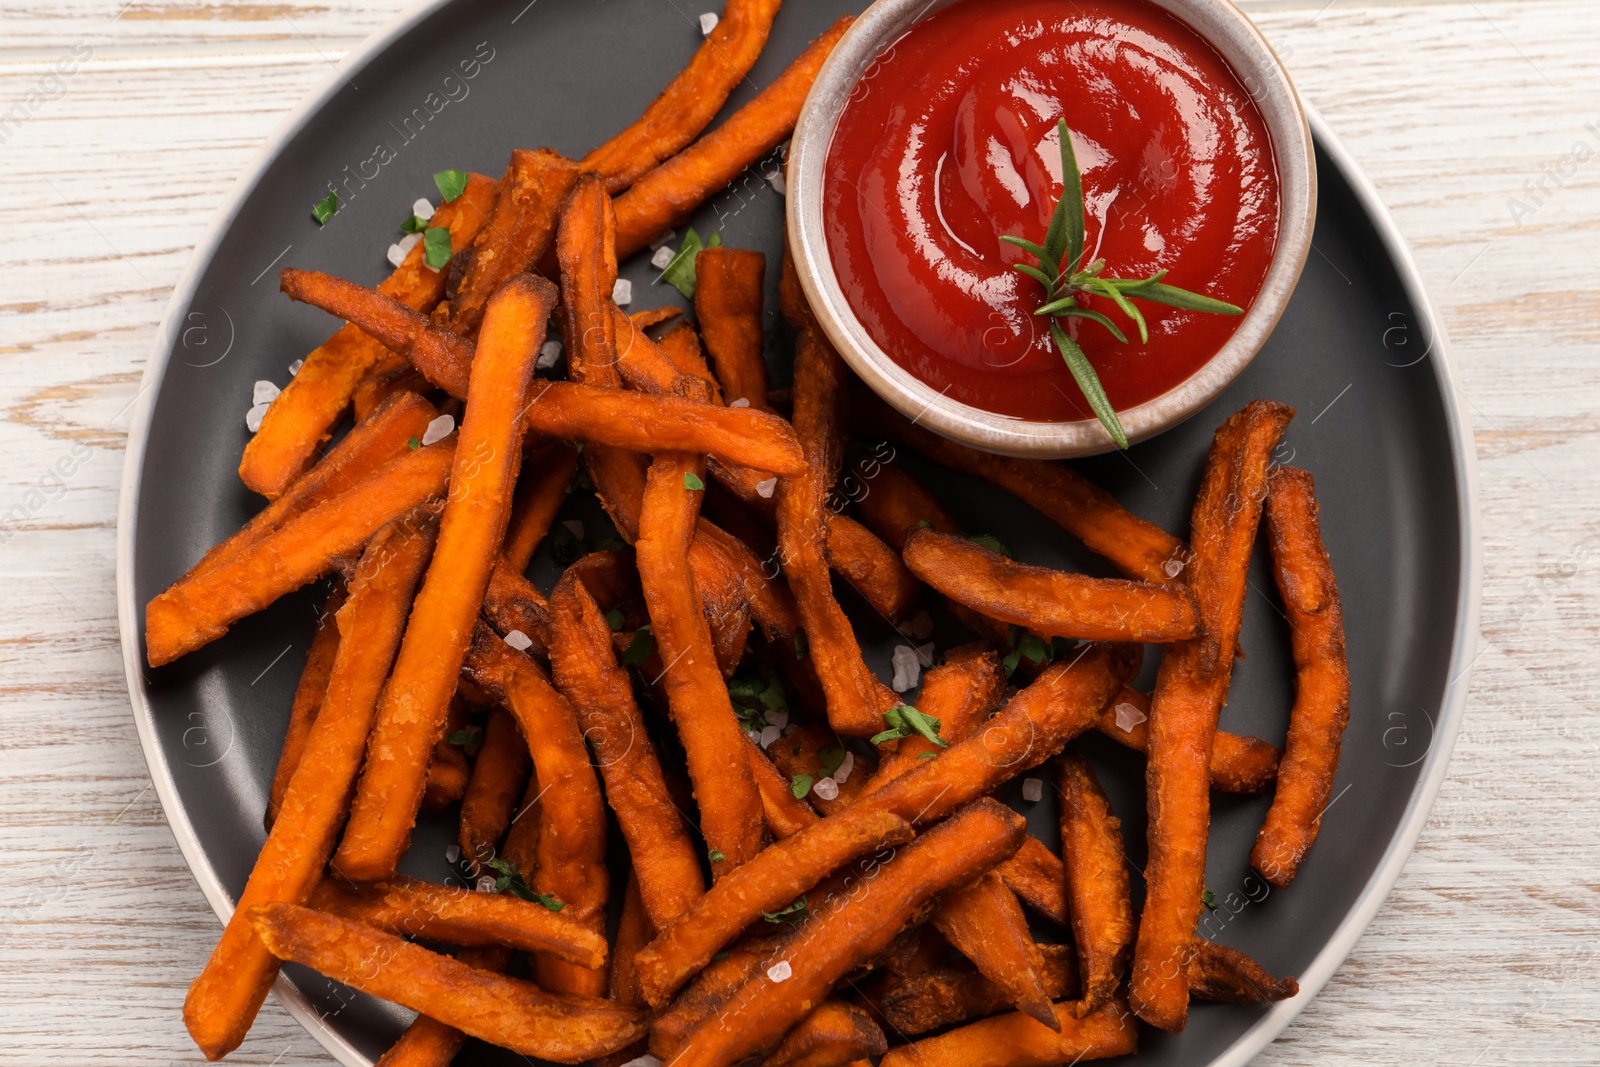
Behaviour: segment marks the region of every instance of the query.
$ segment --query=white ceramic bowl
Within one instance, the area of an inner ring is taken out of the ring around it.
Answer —
[[[917,22],[957,0],[876,0],[844,35],[821,70],[798,121],[788,163],[788,237],[799,280],[824,331],[846,361],[868,386],[906,416],[950,438],[987,451],[1018,456],[1065,458],[1109,451],[1115,446],[1097,421],[1043,422],[1022,420],[977,408],[949,398],[900,367],[881,349],[858,319],[840,288],[827,247],[823,222],[823,183],[826,161],[837,122],[857,82],[881,52]],[[1260,293],[1228,342],[1194,374],[1162,395],[1118,413],[1131,443],[1149,438],[1195,414],[1223,391],[1259,352],[1285,309],[1309,251],[1316,205],[1316,175],[1310,131],[1296,91],[1276,55],[1251,21],[1228,0],[1147,0],[1181,19],[1224,58],[1256,103],[1271,139],[1280,182],[1280,215],[1278,242]]]

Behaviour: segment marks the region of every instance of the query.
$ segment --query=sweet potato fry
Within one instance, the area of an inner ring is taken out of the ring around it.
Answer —
[[[743,737],[716,660],[688,563],[702,489],[703,462],[681,452],[658,455],[650,468],[636,549],[637,563],[654,633],[664,666],[663,673],[671,714],[683,743],[699,809],[701,831],[713,855],[713,877],[718,877],[757,854],[763,842],[759,797],[743,749]]]
[[[752,775],[760,794],[764,815],[775,838],[783,839],[818,821],[820,817],[806,801],[793,795],[791,785],[761,749],[746,737],[746,752]]]
[[[1080,1018],[1110,1002],[1121,985],[1126,959],[1133,940],[1134,925],[1125,852],[1120,826],[1088,762],[1074,752],[1062,756],[1060,768],[1062,850],[1074,940],[1079,952],[1083,994],[1074,1011]]]
[[[1217,730],[1211,760],[1211,787],[1229,793],[1256,793],[1264,791],[1277,777],[1281,753],[1275,746],[1258,738]],[[1095,726],[1099,732],[1127,748],[1141,752],[1148,752],[1150,697],[1126,687],[1107,708]],[[1125,721],[1130,724],[1126,729],[1121,723]]]
[[[1197,611],[1187,587],[1116,579],[1101,579],[1014,562],[966,538],[918,528],[908,534],[903,554],[911,572],[940,592],[992,618],[1030,630],[1040,636],[1161,643],[1188,639],[1197,633]]]
[[[604,175],[609,192],[619,192],[691,143],[706,128],[755,63],[767,39],[782,0],[728,0],[717,23],[688,64],[646,110],[637,121],[583,158],[582,167]]]
[[[543,791],[535,768],[531,774],[520,804],[513,816],[511,824],[501,845],[501,856],[526,880],[535,876],[539,863],[539,847],[541,836],[541,798]]]
[[[525,459],[513,503],[511,515],[501,553],[504,565],[517,576],[524,573],[567,498],[567,490],[577,466],[578,453],[566,445],[553,442],[538,448]]]
[[[541,790],[536,870],[527,881],[539,892],[559,900],[563,916],[603,935],[609,880],[605,862],[606,806],[575,715],[568,701],[552,687],[532,661],[512,649],[481,623],[474,635],[466,663],[466,676],[505,705],[516,717],[528,744]],[[541,986],[554,992],[602,995],[605,989],[604,969],[576,966],[542,954],[535,959],[534,973]]]
[[[939,720],[941,738],[950,743],[967,737],[1004,702],[1006,684],[999,657],[993,652],[976,646],[963,646],[946,652],[945,662],[927,672],[916,705],[923,713]],[[862,791],[864,795],[876,792],[943,749],[920,735],[914,735],[879,745],[881,761],[877,770],[867,781]]]
[[[309,967],[362,992],[406,1006],[481,1039],[529,1056],[561,1063],[578,1063],[624,1047],[646,1032],[644,1013],[602,999],[551,994],[528,982],[480,970],[363,925],[293,905],[273,904],[249,910],[248,919],[274,954]]]
[[[615,386],[616,337],[611,296],[618,276],[615,249],[615,219],[611,200],[598,173],[584,173],[577,180],[561,216],[556,241],[562,296],[561,310],[569,376],[576,381]]]
[[[581,171],[577,164],[548,149],[529,150],[515,149],[487,223],[477,235],[467,259],[468,266],[451,306],[450,329],[467,337],[476,336],[492,296],[510,279],[537,266],[551,248],[558,217]]]
[[[359,424],[371,416],[392,396],[407,392],[424,395],[432,387],[425,377],[402,358],[386,351],[385,356],[376,369],[363,378],[352,394],[351,408],[354,419]]]
[[[267,410],[260,427],[245,448],[239,471],[243,484],[270,499],[277,498],[314,459],[316,452],[346,409],[357,386],[385,354],[384,346],[353,326],[345,325],[306,359]],[[496,195],[496,182],[473,173],[462,196],[438,208],[429,226],[449,228],[453,250],[460,251],[473,241],[487,217],[487,210]],[[444,292],[446,273],[428,268],[422,244],[412,248],[401,266],[379,285],[378,291],[420,313],[430,312]]]
[[[503,708],[496,707],[490,710],[485,726],[482,741],[462,803],[458,838],[463,857],[474,877],[484,873],[484,865],[495,856],[496,848],[510,824],[526,785],[531,765],[528,747],[513,716]]]
[[[645,1002],[639,984],[636,962],[637,953],[656,936],[656,928],[650,919],[635,872],[630,870],[608,975],[608,996],[616,1002],[633,1007],[645,1007]]]
[[[1297,693],[1274,797],[1251,854],[1251,864],[1279,888],[1290,885],[1319,831],[1321,814],[1328,805],[1340,758],[1341,739],[1349,718],[1350,685],[1340,601],[1331,563],[1320,533],[1312,475],[1296,468],[1276,468],[1269,473],[1266,518],[1275,573],[1291,632],[1291,645],[1297,670]]]
[[[763,911],[774,911],[815,885],[832,870],[873,847],[860,843],[873,837],[887,815],[923,824],[933,822],[1055,754],[1070,740],[1088,728],[1102,707],[1138,670],[1138,651],[1124,646],[1090,646],[1074,659],[1056,661],[980,730],[839,813],[799,831],[767,849],[722,883],[712,887],[698,904],[668,928],[640,956],[641,975],[649,1002],[657,1006]],[[857,843],[854,852],[834,842]]]
[[[713,403],[720,405],[724,403],[719,384],[713,375],[704,355],[700,339],[694,328],[687,323],[680,323],[666,332],[657,344],[660,350],[681,375],[698,379],[706,383]]]
[[[664,306],[637,312],[627,317],[635,331],[643,331],[671,320],[682,314],[682,309],[670,306]]]
[[[1071,921],[1067,906],[1068,890],[1063,860],[1036,838],[1030,836],[1016,854],[996,869],[996,873],[1022,902],[1059,925],[1066,926]]]
[[[584,584],[569,572],[554,589],[552,606],[555,635],[551,663],[554,680],[571,703],[605,782],[607,801],[628,844],[635,876],[650,921],[656,928],[667,925],[704,894],[704,882],[695,847],[668,790],[655,749],[633,695],[632,686],[613,649],[611,629]]]
[[[769,745],[765,753],[786,781],[792,794],[803,789],[803,798],[824,815],[832,814],[849,806],[862,792],[870,774],[868,767],[852,755],[850,768],[846,769],[840,761],[844,759],[847,751],[834,731],[823,723],[812,722],[799,725]],[[831,797],[814,789],[814,783],[830,780],[838,787]],[[843,782],[838,779],[839,773],[846,773]]]
[[[915,1035],[971,1019],[984,1017],[1009,1010],[1011,1004],[1006,993],[966,962],[943,964],[891,976],[877,1002],[886,1022],[896,1032],[903,1035]],[[1072,947],[1064,945],[1037,945],[1045,988],[1052,1001],[1075,997],[1079,988],[1077,968]]]
[[[276,975],[278,965],[252,931],[244,912],[253,905],[277,901],[303,903],[317,884],[345,814],[349,791],[358,774],[379,695],[401,637],[414,590],[434,545],[435,523],[427,517],[391,524],[372,538],[350,584],[349,596],[336,617],[342,635],[328,687],[301,760],[234,913],[206,965],[188,991],[183,1016],[192,1038],[209,1059],[219,1058],[235,1048],[244,1037]]]
[[[616,200],[618,258],[625,259],[644,248],[654,239],[684,222],[698,207],[790,136],[805,99],[822,64],[853,18],[842,17],[759,95],[714,130],[637,181]]]
[[[947,1032],[890,1050],[881,1062],[882,1067],[1058,1067],[1083,1061],[1134,1053],[1137,1046],[1136,1024],[1125,1004],[1118,999],[1081,1018],[1073,1015],[1073,1002],[1058,1003],[1054,1009],[1061,1028],[1059,1033],[1020,1013],[991,1017]]]
[[[1059,1028],[1040,971],[1040,961],[1018,900],[992,870],[970,884],[951,890],[939,903],[932,919],[933,925],[990,980],[1003,991],[1008,1003],[1052,1029]]]
[[[336,615],[345,595],[345,585],[341,577],[336,582],[320,617],[291,705],[289,721],[270,791],[265,820],[266,829],[270,830],[294,772],[302,756],[316,716],[321,706],[336,657],[339,638]]]
[[[530,581],[507,566],[503,556],[496,560],[484,593],[482,608],[483,615],[498,632],[506,636],[518,631],[531,640],[529,655],[547,657],[551,639],[549,609],[546,599]]]
[[[730,403],[743,399],[752,406],[767,410],[768,371],[764,356],[763,300],[766,256],[754,251],[719,247],[702,251],[696,259],[695,313],[722,392]]]
[[[1196,938],[1195,952],[1186,970],[1189,991],[1194,998],[1214,1002],[1245,1003],[1269,1003],[1292,998],[1299,993],[1298,983],[1294,977],[1276,978],[1244,953],[1219,945],[1204,938]]]
[[[888,437],[893,443],[909,447],[948,468],[966,473],[1000,487],[1045,515],[1132,579],[1160,583],[1179,577],[1190,555],[1182,542],[1154,525],[1131,514],[1109,494],[1060,462],[1004,457],[968,448],[912,423],[863,388],[852,393],[857,425],[865,436]]]
[[[911,826],[900,816],[879,811],[819,821],[807,830],[773,844],[761,853],[761,863],[734,869],[638,955],[641,983],[647,1002],[658,1008],[692,975],[704,968],[724,945],[764,912],[775,912],[815,886],[834,869],[877,850],[896,847],[912,839]]]
[[[1026,830],[1023,818],[997,802],[983,797],[919,835],[854,889],[821,903],[798,929],[769,953],[765,968],[752,976],[724,1006],[718,1016],[695,1030],[673,1061],[679,1067],[727,1067],[775,1047],[786,1031],[824,1000],[834,983],[855,967],[884,949],[926,901],[987,871],[1016,850]],[[732,1019],[737,1025],[720,1025]]]
[[[837,999],[824,1001],[790,1031],[764,1061],[764,1067],[840,1067],[855,1061],[883,1055],[888,1048],[884,1032],[864,1009]]]
[[[458,748],[450,745],[442,735],[433,748],[427,770],[419,810],[434,812],[442,811],[463,798],[470,780],[470,765],[464,753]]]
[[[526,414],[528,431],[542,435],[645,453],[683,451],[709,454],[730,465],[750,467],[782,476],[799,474],[805,465],[791,427],[780,417],[753,409],[727,409],[679,396],[660,396],[540,379],[531,386]],[[413,362],[433,383],[459,399],[466,398],[474,351],[472,343],[372,291],[344,280],[302,271],[284,271],[280,285],[287,294],[341,316],[372,332]]]
[[[390,1049],[380,1058],[375,1067],[449,1067],[465,1042],[467,1036],[456,1028],[419,1014]],[[480,970],[503,974],[510,963],[511,951],[502,947],[463,949],[456,957],[459,962]]]
[[[1215,435],[1191,521],[1193,554],[1188,576],[1201,612],[1202,636],[1169,647],[1161,663],[1152,703],[1147,771],[1149,860],[1146,867],[1147,894],[1137,935],[1130,1000],[1138,1017],[1165,1030],[1180,1031],[1186,1022],[1188,994],[1182,969],[1191,953],[1204,883],[1206,845],[1210,816],[1210,760],[1221,707],[1226,698],[1237,646],[1249,561],[1266,492],[1268,462],[1294,410],[1268,401],[1255,401],[1223,423]]]
[[[839,465],[843,440],[838,418],[844,385],[842,360],[818,334],[804,329],[796,339],[794,426],[807,462],[804,470],[779,482],[777,514],[781,559],[807,638],[807,644],[826,698],[829,723],[841,734],[868,736],[883,729],[883,713],[900,702],[866,667],[849,621],[834,598],[824,551],[829,513],[823,502]]]
[[[914,613],[923,595],[923,586],[904,564],[900,555],[862,525],[843,515],[833,514],[828,517],[826,555],[831,569],[843,577],[881,615],[892,623],[898,623]]]
[[[696,975],[693,981],[657,1014],[651,1025],[649,1042],[651,1053],[664,1061],[673,1060],[691,1034],[708,1020],[713,1018],[757,969],[780,939],[776,925],[768,929],[754,931],[721,953]]]
[[[146,609],[146,653],[150,666],[161,666],[224,635],[232,623],[259,610],[332,569],[337,559],[357,553],[381,527],[445,491],[455,453],[455,437],[398,457],[378,471],[197,574],[191,574],[151,600]]]
[[[185,577],[188,578],[236,554],[296,516],[301,515],[375,473],[385,465],[410,451],[409,441],[424,434],[427,424],[438,414],[435,407],[419,396],[410,393],[380,407],[371,418],[359,423],[310,470],[298,478],[232,536],[210,549]]]
[[[543,905],[508,895],[453,888],[398,875],[387,882],[359,889],[342,886],[337,879],[323,879],[306,906],[406,937],[419,937],[460,946],[504,946],[525,951],[547,953],[585,967],[600,967],[606,962],[606,943],[602,935]]]
[[[381,707],[368,757],[335,863],[345,875],[361,882],[388,878],[407,847],[425,783],[427,753],[439,737],[507,523],[522,447],[521,405],[555,297],[552,285],[525,275],[503,287],[492,302],[475,366],[474,385],[462,425],[436,552],[423,585]]]

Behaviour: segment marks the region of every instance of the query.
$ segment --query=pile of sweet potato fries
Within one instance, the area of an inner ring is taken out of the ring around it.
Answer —
[[[240,477],[271,503],[146,607],[146,657],[158,667],[219,638],[235,621],[320,578],[333,588],[301,676],[266,816],[270,832],[235,912],[184,1005],[189,1032],[210,1059],[237,1048],[285,959],[420,1013],[382,1064],[447,1065],[469,1035],[546,1061],[619,1065],[650,1056],[679,1067],[836,1067],[877,1058],[896,1067],[1061,1065],[1135,1051],[1138,1020],[1179,1031],[1192,998],[1263,1003],[1297,992],[1243,955],[1199,937],[1211,790],[1276,793],[1250,861],[1274,886],[1288,885],[1315,838],[1337,766],[1349,695],[1340,609],[1308,474],[1270,463],[1292,410],[1257,400],[1216,431],[1186,544],[1131,513],[1065,465],[984,455],[928,433],[863,392],[818,329],[785,264],[781,303],[796,340],[793,389],[769,392],[763,326],[764,256],[720,247],[699,253],[693,326],[614,304],[618,260],[649,246],[787,137],[815,73],[849,20],[841,20],[752,102],[702,134],[763,49],[780,0],[732,0],[694,60],[635,124],[579,161],[518,149],[500,180],[474,174],[430,222],[448,230],[455,257],[434,271],[418,246],[376,290],[308,271],[284,270],[283,292],[346,320],[274,401],[244,454]],[[1023,564],[967,538],[931,493],[875,450],[846,471],[851,427],[1013,492],[1125,575],[1108,580]],[[1299,676],[1286,749],[1217,729],[1236,656],[1248,565],[1263,514]],[[947,610],[976,635],[927,672],[910,704],[867,667],[840,596],[912,630],[924,609]],[[1149,857],[1143,915],[1135,916],[1121,827],[1075,739],[1091,730],[1148,755]],[[595,493],[627,546],[581,554],[546,594],[524,576],[572,491]],[[460,860],[475,889],[397,875],[419,813],[460,804]],[[991,798],[998,786],[1052,760],[1061,799],[1059,851],[1030,836],[1021,817]],[[1145,643],[1166,646],[1153,695],[1131,690]],[[567,352],[564,381],[536,373],[553,320]],[[842,477],[871,483],[852,519],[835,506]],[[630,860],[615,885],[606,857],[612,816]],[[1063,943],[1038,944],[1027,912]]]

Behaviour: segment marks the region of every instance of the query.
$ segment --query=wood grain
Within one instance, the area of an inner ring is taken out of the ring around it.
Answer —
[[[1591,1],[1245,0],[1310,99],[1347,142],[1395,214],[1453,337],[1463,397],[1478,438],[1487,569],[1483,629],[1468,717],[1434,813],[1396,890],[1348,961],[1312,1006],[1257,1062],[1267,1065],[1591,1065],[1600,1061],[1600,810],[1594,694],[1600,686],[1600,469],[1594,445],[1600,401],[1600,85],[1600,17]],[[43,84],[51,98],[0,144],[0,499],[0,573],[7,595],[0,636],[0,1065],[200,1063],[178,1019],[182,996],[219,927],[190,877],[157,805],[131,724],[116,636],[113,586],[114,514],[129,407],[169,292],[212,214],[280,116],[322,80],[350,47],[394,17],[403,0],[153,2],[110,0],[0,0],[0,115]],[[332,1062],[272,1003],[232,1063],[286,1065]],[[76,49],[81,58],[57,91],[49,73]],[[1580,141],[1590,158],[1561,169]]]

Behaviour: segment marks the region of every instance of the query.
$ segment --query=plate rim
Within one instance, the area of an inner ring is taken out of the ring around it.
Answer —
[[[1445,688],[1430,748],[1402,817],[1360,895],[1299,979],[1300,994],[1270,1009],[1206,1067],[1242,1067],[1297,1019],[1348,956],[1392,890],[1414,849],[1441,786],[1465,710],[1477,648],[1482,587],[1481,519],[1475,445],[1470,424],[1457,398],[1460,388],[1446,332],[1426,292],[1414,258],[1376,189],[1316,107],[1303,101],[1314,143],[1339,171],[1367,215],[1430,342],[1429,358],[1442,399],[1457,487],[1461,556],[1455,626]],[[223,200],[176,283],[146,363],[125,448],[117,517],[116,580],[118,631],[131,708],[142,752],[165,818],[194,880],[222,923],[229,921],[235,904],[201,846],[157,738],[145,687],[138,632],[139,607],[134,598],[134,551],[143,466],[155,407],[185,313],[195,298],[202,275],[269,166],[304,126],[345,85],[345,70],[364,66],[429,16],[458,0],[417,0],[337,62],[321,83],[284,116]],[[342,1067],[373,1067],[373,1062],[327,1022],[288,978],[280,973],[271,989],[278,1002]]]

